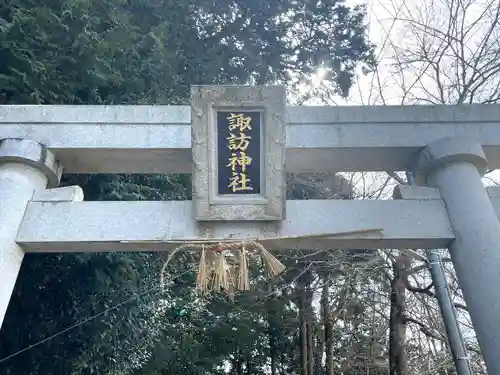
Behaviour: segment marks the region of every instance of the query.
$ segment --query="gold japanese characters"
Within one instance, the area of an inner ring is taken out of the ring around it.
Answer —
[[[239,111],[219,112],[217,118],[218,125],[219,181],[219,194],[258,194],[260,191],[260,157],[261,153],[260,130],[260,112],[250,111],[241,112]]]
[[[232,175],[228,186],[233,192],[242,191],[252,191],[251,182],[246,173],[247,167],[252,164],[252,158],[247,156],[246,152],[251,141],[252,137],[245,133],[252,130],[252,118],[241,113],[239,114],[231,113],[227,118],[229,122],[229,128],[230,134],[227,138],[228,142],[228,147],[232,152],[227,166],[231,168]]]

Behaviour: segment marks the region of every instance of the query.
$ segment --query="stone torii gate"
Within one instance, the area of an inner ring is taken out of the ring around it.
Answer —
[[[177,247],[176,241],[199,239],[259,239],[267,248],[336,249],[371,249],[382,248],[417,249],[449,248],[482,351],[490,374],[500,374],[500,189],[484,189],[481,178],[487,167],[500,169],[500,105],[349,107],[285,107],[283,87],[193,87],[191,106],[48,106],[26,105],[0,106],[0,324],[3,319],[25,252],[160,251]],[[68,173],[193,173],[193,201],[141,202],[84,202],[80,187],[57,188],[63,170]],[[420,186],[398,187],[392,200],[347,201],[343,200],[285,201],[285,173],[359,171],[415,171]],[[321,233],[360,232],[327,237]],[[371,228],[382,228],[382,233],[362,232]]]

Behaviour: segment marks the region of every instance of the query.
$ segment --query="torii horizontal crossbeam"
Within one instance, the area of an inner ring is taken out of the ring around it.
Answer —
[[[444,248],[455,238],[446,210],[438,189],[415,186],[411,187],[398,187],[395,193],[396,200],[317,200],[287,201],[287,219],[281,223],[232,222],[198,223],[193,219],[193,207],[191,201],[145,202],[77,202],[73,201],[57,202],[43,200],[53,198],[47,193],[40,193],[28,205],[16,241],[27,252],[99,252],[122,251],[161,251],[176,248],[182,240],[217,239],[259,239],[273,237],[278,239],[260,240],[268,249],[371,249],[390,248],[425,249]],[[331,237],[297,239],[297,237],[373,229],[383,229],[382,233],[375,232]],[[488,187],[487,191],[498,216],[500,217],[500,187]],[[70,187],[58,189],[58,196],[70,200],[64,196],[74,195]]]
[[[380,248],[444,248],[454,237],[443,202],[439,199],[417,199],[411,200],[367,201],[310,200],[304,201],[287,201],[287,219],[279,224],[248,222],[223,222],[198,224],[193,218],[193,207],[191,201],[146,202],[29,202],[16,242],[27,252],[158,251],[171,249],[180,245],[167,241],[207,238],[253,239],[274,236],[279,237],[316,235],[379,228],[383,228],[382,234],[346,235],[342,237],[277,240],[270,239],[261,242],[269,249],[329,249],[344,248],[357,249]],[[497,206],[500,211],[500,199],[496,199]]]
[[[500,105],[474,105],[456,106],[300,107],[288,107],[286,111],[286,163],[287,172],[318,172],[407,170],[414,156],[429,143],[444,137],[459,137],[476,140],[482,144],[491,168],[500,168]],[[12,106],[0,106],[0,138],[22,138],[35,140],[45,145],[59,157],[66,173],[191,173],[191,110],[189,106],[57,106],[16,105]]]
[[[168,250],[180,245],[161,241],[193,239],[205,237],[212,238],[244,238],[300,236],[378,228],[384,228],[383,235],[376,234],[317,239],[268,240],[262,243],[269,249],[297,248],[301,249],[370,248],[397,248],[402,246],[420,248],[445,247],[453,237],[443,203],[439,200],[387,201],[357,201],[310,200],[306,201],[287,201],[287,219],[279,224],[261,224],[253,222],[237,223],[208,223],[200,227],[193,218],[192,201],[146,202],[33,202],[29,204],[16,241],[26,252],[62,252]]]

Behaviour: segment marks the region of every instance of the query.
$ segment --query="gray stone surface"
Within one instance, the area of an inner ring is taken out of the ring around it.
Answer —
[[[474,140],[462,138],[453,138],[447,137],[433,142],[423,149],[416,161],[416,165],[412,169],[416,171],[416,178],[417,182],[424,184],[426,183],[425,179],[436,170],[443,167],[447,167],[451,163],[468,163],[474,165],[482,176],[487,171],[488,162],[484,153],[481,145]]]
[[[494,200],[495,199],[500,198],[500,186],[489,186],[487,187],[486,188],[487,194],[489,195],[490,199]]]
[[[31,201],[34,202],[44,202],[50,201],[63,202],[76,202],[83,201],[84,195],[82,188],[79,186],[66,186],[64,187],[56,188],[40,190],[36,190]]]
[[[285,89],[280,86],[196,86],[191,89],[193,164],[193,201],[196,220],[210,221],[215,220],[258,220],[262,221],[283,220],[285,213],[286,182],[285,161],[285,134],[284,119]],[[263,161],[262,190],[260,195],[236,195],[232,197],[223,197],[216,194],[218,189],[217,160],[217,126],[215,118],[217,110],[259,110],[262,114],[262,135]]]
[[[26,138],[35,140],[45,145],[56,154],[68,173],[191,173],[191,145],[190,106],[44,106],[28,105],[26,106],[0,106],[0,138]]]
[[[399,185],[394,188],[393,195],[393,199],[415,200],[438,200],[442,199],[441,194],[438,188],[429,187],[425,186],[419,186]],[[488,195],[493,202],[500,198],[500,187],[496,186],[489,186],[485,188]]]
[[[47,185],[49,177],[57,180],[54,165],[50,161],[55,159],[47,150],[31,141],[14,140],[0,141],[0,326],[3,321],[22,261],[24,253],[15,241],[20,222],[23,218],[28,201],[32,198],[35,191],[44,189]],[[49,176],[45,175],[43,171],[48,171]]]
[[[489,197],[482,183],[481,176],[486,166],[486,162],[480,145],[470,141],[444,139],[430,145],[423,151],[418,164],[429,186],[438,188],[444,202],[456,237],[449,245],[450,253],[457,275],[486,364],[489,374],[500,374],[500,321],[499,316],[500,304],[500,224],[498,217],[498,208],[491,203],[499,198]]]
[[[447,106],[313,107],[286,107],[286,170],[293,173],[308,172],[406,170],[419,152],[430,143],[443,137],[458,137],[477,140],[482,146],[491,168],[500,168],[500,133],[497,128],[500,121],[500,105],[479,105]],[[138,173],[157,172],[178,173],[191,173],[191,108],[187,106],[0,106],[0,138],[15,137],[31,138],[46,145],[55,152],[68,172]]]
[[[27,139],[14,139],[10,138],[4,139],[0,139],[0,164],[11,163],[19,163],[27,165],[40,170],[43,174],[47,176],[49,187],[56,187],[59,183],[62,173],[62,168],[55,155],[39,143],[35,141]]]
[[[440,189],[430,187],[422,186],[399,185],[394,188],[393,193],[393,199],[415,200],[440,200],[441,196],[439,190]]]
[[[315,235],[336,232],[382,228],[384,234],[354,235],[332,238],[274,240],[264,241],[265,246],[271,249],[299,248],[303,249],[370,248],[443,248],[454,238],[443,202],[439,200],[383,201],[306,200],[302,201],[287,201],[287,218],[282,222],[271,223],[259,222],[213,222],[200,224],[195,221],[192,201],[150,202],[29,202],[17,239],[18,243],[28,252],[80,251],[114,251],[163,250],[175,248],[177,244],[160,242],[164,240],[185,240],[199,238],[255,238],[259,237]],[[159,241],[155,243],[143,243],[143,241]],[[500,210],[500,199],[497,205]]]

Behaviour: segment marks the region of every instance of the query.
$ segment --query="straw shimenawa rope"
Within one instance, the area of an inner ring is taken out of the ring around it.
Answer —
[[[174,249],[169,255],[162,268],[160,278],[160,286],[164,288],[164,279],[166,270],[175,254],[181,250],[196,250],[200,251],[200,258],[196,280],[196,289],[202,294],[207,293],[210,289],[216,292],[234,293],[235,290],[246,291],[250,290],[248,267],[249,250],[259,253],[261,257],[266,276],[270,278],[276,277],[285,270],[285,266],[260,244],[255,241],[239,241],[231,243],[222,243],[214,245],[209,245],[201,243],[191,243],[182,245]],[[230,263],[228,259],[233,257],[238,254],[238,261]]]
[[[208,263],[205,247],[204,245],[201,245],[201,250],[200,261],[197,275],[196,284],[196,289],[200,291],[201,293],[205,293],[208,289],[210,272],[211,267]]]
[[[219,292],[229,291],[230,287],[230,278],[231,280],[229,266],[226,259],[224,252],[222,252],[217,255],[216,263],[215,261],[215,267],[213,271],[213,279],[212,290]]]
[[[181,241],[155,241],[166,243],[174,243],[181,244],[170,253],[162,268],[160,278],[160,286],[164,289],[164,278],[167,267],[176,253],[181,250],[194,250],[200,252],[200,258],[196,280],[196,290],[203,294],[210,290],[227,293],[233,299],[235,290],[246,291],[250,289],[248,270],[248,260],[250,251],[259,253],[266,277],[271,279],[279,275],[285,270],[285,266],[260,243],[256,240],[241,240],[237,241],[228,239],[194,239]],[[262,238],[261,241],[286,239],[295,240],[306,238],[315,238],[374,233],[381,233],[383,229],[367,229],[338,233],[329,233],[304,236],[296,236],[269,238]]]
[[[247,252],[245,246],[246,245],[242,245],[239,254],[240,256],[238,268],[238,278],[237,289],[241,291],[247,291],[250,289],[249,282],[248,269],[247,256]]]
[[[266,275],[270,280],[283,272],[285,268],[283,264],[277,259],[259,243],[253,243],[260,251],[262,259],[262,263],[264,267]]]

